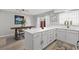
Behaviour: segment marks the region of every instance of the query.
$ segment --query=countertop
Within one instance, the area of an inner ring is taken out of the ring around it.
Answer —
[[[33,34],[34,33],[40,32],[52,29],[61,28],[64,26],[52,26],[50,27],[45,27],[44,29],[38,28],[34,28],[26,30],[24,31],[26,31]]]
[[[47,27],[43,29],[39,28],[34,28],[26,30],[25,31],[30,33],[33,34],[35,33],[44,31],[52,29],[61,29],[70,30],[79,31],[79,27],[72,26],[69,28],[68,28],[65,26],[50,26],[52,27]]]

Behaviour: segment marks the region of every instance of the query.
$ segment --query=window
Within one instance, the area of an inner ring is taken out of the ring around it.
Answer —
[[[36,27],[39,28],[40,26],[40,17],[37,17],[37,23]]]
[[[32,17],[28,16],[27,15],[26,20],[25,26],[30,26],[31,24],[31,18]]]
[[[67,20],[68,21],[72,21],[72,25],[79,25],[79,11],[71,11],[67,12],[59,14],[59,24],[65,24],[63,23]]]
[[[44,16],[44,17],[46,21],[46,27],[49,27],[50,25],[50,17],[51,16],[48,15]]]
[[[44,20],[45,18],[46,23],[46,27],[50,26],[50,17],[51,16],[47,15],[42,17],[37,17],[37,26],[35,27],[40,27],[40,21]]]

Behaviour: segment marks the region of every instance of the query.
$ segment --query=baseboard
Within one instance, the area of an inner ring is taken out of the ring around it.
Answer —
[[[1,37],[6,38],[14,36],[14,34],[7,34],[9,35],[4,35],[0,36]]]
[[[58,39],[55,39],[54,41],[49,44],[44,48],[41,50],[44,50],[50,45]]]

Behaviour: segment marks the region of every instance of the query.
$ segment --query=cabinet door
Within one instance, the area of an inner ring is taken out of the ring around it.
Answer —
[[[52,43],[55,39],[55,33],[54,29],[50,30],[49,29],[47,36],[48,34],[47,38],[48,36],[48,44]]]
[[[72,44],[76,45],[76,44],[78,40],[78,32],[76,31],[67,30],[67,42]]]
[[[50,35],[52,34],[50,32],[52,31],[48,30],[47,33],[47,44],[50,44],[52,40]]]
[[[56,30],[54,29],[53,28],[50,32],[50,40],[54,41],[56,38]]]
[[[56,39],[64,41],[66,41],[66,30],[62,29],[58,29],[56,30],[57,32],[57,38]]]
[[[31,33],[25,32],[25,38],[26,44],[25,42],[26,46],[25,44],[26,48],[26,49],[31,50],[33,49],[33,44],[32,40],[33,36],[30,34]]]
[[[42,42],[41,37],[41,33],[37,33],[33,35],[33,48],[34,50],[38,50],[42,49],[42,45],[41,40]]]
[[[47,35],[48,34],[47,31],[43,31],[45,32],[42,32],[42,40],[43,44],[42,42],[42,48],[44,48],[48,45],[47,42],[48,44],[47,40],[48,42]]]

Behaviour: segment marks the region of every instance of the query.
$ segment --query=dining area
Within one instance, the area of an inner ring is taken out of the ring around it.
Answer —
[[[12,28],[10,29],[15,31],[14,36],[15,34],[15,40],[21,40],[19,39],[24,38],[24,30],[34,28],[34,26],[22,26],[24,27],[20,26],[18,27],[10,27]]]
[[[11,28],[9,29],[14,31],[13,35],[14,33],[15,40],[25,39],[24,38],[24,30],[30,29],[35,27],[36,26],[32,26],[28,21],[28,18],[30,17],[26,17],[22,15],[14,15],[14,25],[18,25],[16,26],[9,27]],[[28,25],[29,24],[31,25]],[[21,26],[18,26],[19,25]]]

